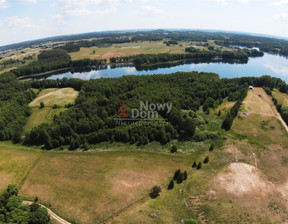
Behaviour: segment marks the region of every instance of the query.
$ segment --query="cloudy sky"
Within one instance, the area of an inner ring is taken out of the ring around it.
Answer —
[[[0,46],[16,42],[66,34],[71,34],[87,32],[112,30],[131,29],[185,28],[194,29],[208,29],[240,31],[267,34],[279,36],[288,37],[288,0],[156,0],[65,0],[0,0]]]

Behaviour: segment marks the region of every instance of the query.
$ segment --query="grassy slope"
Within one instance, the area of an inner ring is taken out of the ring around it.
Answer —
[[[135,43],[113,44],[112,47],[104,48],[95,47],[87,48],[83,48],[78,52],[69,53],[72,59],[72,60],[76,60],[85,58],[98,59],[102,58],[103,59],[108,59],[111,57],[127,56],[141,54],[146,54],[169,53],[184,53],[187,44],[183,44],[183,48],[178,45],[172,46],[174,45],[172,45],[168,47],[162,42],[135,42]],[[126,46],[141,46],[141,48],[136,48],[138,49],[133,48],[121,49],[121,47],[125,47]],[[95,50],[95,54],[93,54],[94,49]]]
[[[279,92],[279,90],[275,89],[272,93],[275,98],[276,98],[278,102],[284,106],[286,106],[287,108],[288,104],[288,95],[284,93]]]
[[[62,112],[66,110],[65,105],[69,103],[74,103],[74,102],[78,95],[78,92],[71,88],[64,88],[62,89],[52,88],[50,89],[46,89],[40,92],[40,93],[29,105],[32,109],[32,114],[29,118],[25,127],[24,128],[24,132],[29,132],[32,128],[37,126],[44,122],[51,123],[53,120],[53,116],[58,115]],[[40,109],[39,108],[40,102],[44,102],[45,106],[44,108]],[[61,108],[54,109],[52,108],[54,104],[58,104]]]
[[[6,188],[9,183],[14,182],[20,184],[23,179],[28,172],[32,167],[34,163],[41,154],[41,153],[34,150],[28,149],[24,147],[16,145],[13,145],[9,142],[0,142],[0,191],[2,191]]]

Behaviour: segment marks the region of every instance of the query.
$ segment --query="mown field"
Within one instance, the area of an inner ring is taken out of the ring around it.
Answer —
[[[78,95],[78,92],[71,88],[64,88],[62,89],[52,88],[50,89],[46,89],[40,92],[39,94],[29,105],[32,109],[32,113],[27,122],[26,126],[24,127],[24,131],[27,132],[31,130],[32,128],[37,126],[45,122],[50,124],[53,120],[54,115],[58,115],[62,112],[66,110],[65,105],[70,103],[74,103],[74,102]],[[45,107],[40,109],[39,107],[41,102],[45,103]],[[53,108],[53,104],[57,104],[60,108]],[[36,92],[39,90],[35,90]]]
[[[81,48],[79,52],[76,52],[70,53],[72,60],[76,60],[85,58],[98,59],[108,59],[112,57],[128,56],[140,54],[147,54],[170,53],[184,53],[185,49],[188,45],[188,43],[181,43],[182,46],[178,45],[173,45],[167,46],[162,42],[137,42],[133,43],[115,44],[114,43],[111,47],[103,48],[96,47],[86,48]],[[129,46],[140,46],[140,48],[126,48],[124,49],[120,47],[127,47]],[[93,53],[95,50],[95,54]]]

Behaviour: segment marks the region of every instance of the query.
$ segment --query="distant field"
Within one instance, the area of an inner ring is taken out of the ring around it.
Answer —
[[[40,92],[40,94],[28,105],[33,108],[32,109],[32,114],[29,118],[24,128],[24,132],[29,132],[32,128],[37,126],[45,122],[50,124],[53,120],[53,116],[58,115],[62,112],[66,110],[65,105],[69,103],[74,103],[74,102],[78,95],[78,92],[71,88],[67,88],[59,89],[53,88],[51,89],[46,89]],[[44,108],[39,109],[40,103],[40,102],[44,102],[45,106]],[[61,106],[62,107],[54,109],[52,108],[54,104]]]
[[[59,105],[60,106],[64,106],[69,103],[73,103],[76,98],[77,98],[78,94],[79,93],[72,88],[64,88],[60,89],[54,88],[49,88],[51,89],[46,89],[40,92],[36,99],[35,99],[28,105],[31,107],[37,107],[41,104],[39,103],[42,102],[46,105],[44,106],[52,106],[55,104]]]
[[[284,106],[288,106],[288,94],[282,93],[275,89],[272,93],[275,98],[276,98],[278,102]]]
[[[185,169],[189,169],[193,161],[191,157],[155,153],[135,152],[125,152],[71,153],[52,152],[44,154],[35,168],[30,174],[21,190],[21,194],[31,198],[38,196],[41,201],[52,204],[52,208],[67,217],[77,220],[82,223],[94,223],[108,216],[114,212],[147,195],[152,186],[168,183],[177,168]]]
[[[95,47],[87,48],[83,48],[78,52],[69,53],[72,59],[72,60],[76,60],[85,58],[98,59],[108,59],[112,57],[128,56],[140,54],[146,54],[169,53],[184,53],[185,49],[187,46],[187,44],[181,44],[184,46],[174,45],[167,46],[162,42],[134,42],[136,43],[114,44],[113,43],[112,47],[104,48]],[[139,48],[128,48],[124,49],[120,47],[126,47],[128,46],[142,46]],[[95,51],[95,54],[93,54],[93,51]]]
[[[40,154],[39,152],[33,151],[23,150],[24,146],[13,145],[9,142],[0,142],[0,192],[4,190],[7,186],[9,184],[13,182],[15,182],[19,184],[33,165],[33,164]]]

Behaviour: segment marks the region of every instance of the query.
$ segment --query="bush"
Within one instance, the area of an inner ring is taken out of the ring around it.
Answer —
[[[187,171],[184,171],[183,176],[183,180],[186,180],[187,178]]]
[[[183,174],[180,172],[179,176],[178,174],[177,183],[179,184],[183,182]]]
[[[204,159],[203,163],[205,163],[205,164],[209,162],[209,156],[208,156]]]
[[[170,151],[172,153],[176,153],[177,151],[177,147],[174,145],[173,145]]]
[[[181,172],[179,168],[178,170],[175,171],[173,179],[174,180],[176,181],[177,180],[179,175],[180,175]]]
[[[40,102],[40,107],[39,108],[41,109],[45,107],[45,106],[44,102]]]
[[[154,199],[155,198],[156,198],[161,194],[159,194],[161,191],[161,187],[159,186],[154,186],[151,191],[150,193],[150,197]]]
[[[192,165],[192,169],[193,168],[197,167],[197,163],[194,161]]]
[[[174,182],[175,181],[171,180],[168,186],[168,190],[170,190],[174,188]]]
[[[211,144],[210,148],[209,149],[210,152],[213,151],[215,146],[213,145],[215,144]]]

